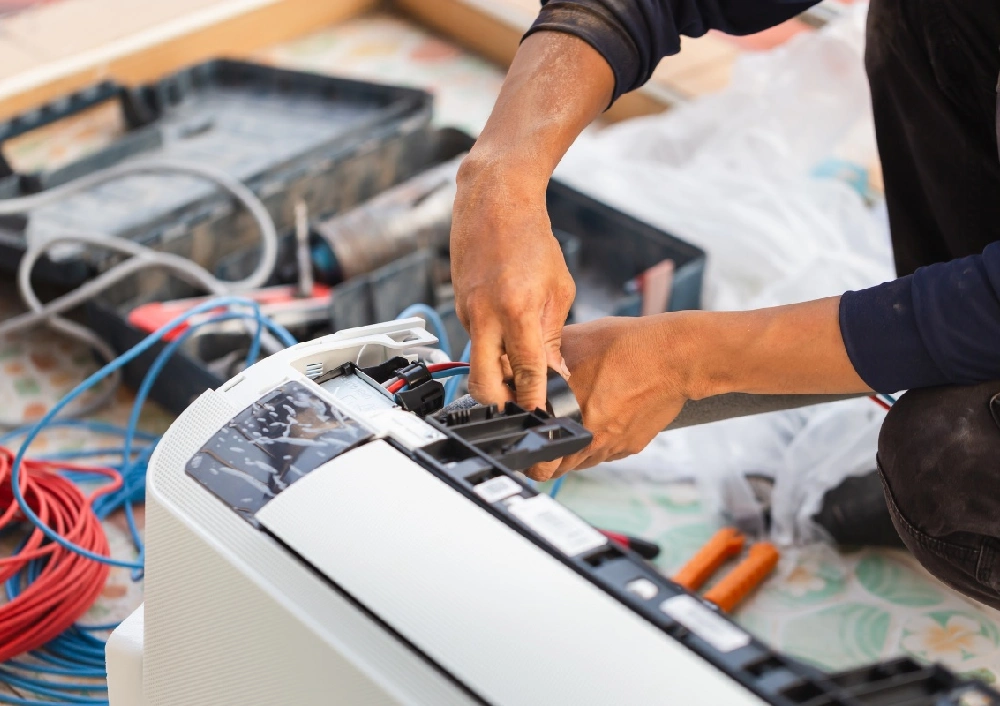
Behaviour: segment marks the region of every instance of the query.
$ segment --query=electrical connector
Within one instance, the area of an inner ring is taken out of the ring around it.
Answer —
[[[443,384],[435,380],[430,380],[414,388],[408,388],[396,393],[396,400],[403,409],[414,413],[420,416],[425,416],[443,409],[445,396]]]

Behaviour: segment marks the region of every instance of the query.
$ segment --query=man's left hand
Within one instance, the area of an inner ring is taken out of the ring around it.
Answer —
[[[572,470],[588,468],[603,462],[617,460],[641,451],[677,416],[687,398],[682,389],[683,370],[672,370],[664,350],[664,340],[669,340],[670,315],[640,318],[608,318],[567,327],[563,330],[562,351],[571,375],[568,381],[583,412],[583,424],[593,435],[593,442],[584,450],[561,460],[536,466],[528,472],[529,476],[540,481],[556,478]]]

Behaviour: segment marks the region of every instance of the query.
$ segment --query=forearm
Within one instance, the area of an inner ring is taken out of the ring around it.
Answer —
[[[665,318],[660,329],[662,351],[667,351],[667,364],[684,370],[683,385],[689,397],[695,399],[734,392],[756,394],[834,394],[863,393],[872,391],[857,373],[847,353],[841,333],[839,315],[839,297],[746,312],[692,312],[681,315],[680,332]]]
[[[519,48],[490,117],[459,174],[459,189],[473,188],[481,183],[489,189],[497,179],[509,178],[532,187],[546,184],[559,161],[576,138],[608,106],[614,87],[614,77],[610,67],[603,57],[586,42],[574,36],[559,32],[539,32],[528,37]]]

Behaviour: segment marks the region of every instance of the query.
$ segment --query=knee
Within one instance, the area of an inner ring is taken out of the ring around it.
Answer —
[[[893,523],[910,551],[928,571],[953,588],[993,607],[1000,607],[1000,497],[990,482],[1000,461],[1000,428],[990,412],[990,400],[1000,389],[1000,382],[970,387],[952,387],[915,391],[904,395],[886,417],[879,440],[878,466]]]
[[[886,417],[879,439],[878,464],[887,488],[901,513],[927,534],[934,537],[943,537],[953,532],[977,531],[986,526],[993,526],[1000,512],[1000,498],[994,491],[996,470],[1000,461],[1000,429],[990,413],[990,400],[1000,389],[1000,383],[989,383],[977,386],[933,388],[909,392],[902,396]]]

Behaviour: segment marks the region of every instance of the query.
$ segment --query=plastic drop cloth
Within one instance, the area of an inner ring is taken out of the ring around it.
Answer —
[[[863,66],[865,7],[857,7],[816,33],[801,35],[775,51],[746,56],[736,65],[730,88],[657,116],[634,120],[584,135],[565,157],[556,173],[560,179],[704,248],[709,255],[704,303],[707,309],[741,310],[814,299],[876,284],[894,277],[885,211],[867,204],[865,170],[877,160],[868,88]],[[591,472],[652,480],[698,479],[709,497],[731,514],[756,512],[744,476],[750,472],[774,478],[771,535],[782,544],[813,542],[822,536],[809,520],[825,492],[847,476],[872,470],[883,411],[865,399],[715,423],[663,434],[641,454]]]

